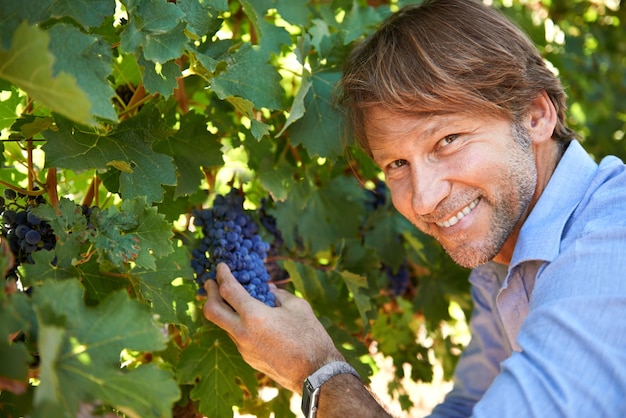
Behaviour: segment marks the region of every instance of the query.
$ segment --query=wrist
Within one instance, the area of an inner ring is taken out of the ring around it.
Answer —
[[[360,380],[360,376],[351,365],[344,361],[331,361],[318,369],[306,378],[304,381],[302,392],[302,410],[307,418],[315,418],[318,407],[318,401],[322,385],[334,377],[341,374],[350,374]]]

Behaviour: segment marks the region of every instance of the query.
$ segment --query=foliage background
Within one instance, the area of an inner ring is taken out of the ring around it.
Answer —
[[[347,52],[393,10],[409,2],[348,0],[177,0],[82,0],[0,0],[0,103],[1,155],[0,183],[32,198],[42,194],[47,202],[35,210],[53,225],[58,242],[54,251],[40,251],[18,269],[19,284],[7,279],[0,301],[0,415],[37,417],[112,414],[134,417],[233,416],[233,410],[260,416],[290,417],[290,393],[278,388],[276,397],[265,403],[258,398],[259,389],[276,385],[244,364],[227,335],[203,319],[189,262],[198,232],[192,228],[191,209],[209,206],[215,195],[237,187],[246,195],[246,208],[256,220],[273,215],[280,234],[262,228],[263,237],[276,248],[268,263],[287,272],[278,283],[308,299],[340,349],[366,379],[375,372],[372,350],[392,358],[397,373],[388,390],[408,411],[411,402],[401,382],[407,363],[413,380],[430,381],[434,365],[441,363],[448,378],[464,342],[453,333],[471,312],[466,271],[453,265],[437,245],[407,224],[375,188],[381,175],[369,159],[349,144],[343,148],[341,118],[332,105],[331,92]],[[494,5],[520,23],[565,82],[569,94],[570,124],[582,133],[587,149],[597,158],[610,154],[626,157],[623,139],[626,122],[625,10],[617,0],[494,0]],[[389,273],[407,267],[411,282],[394,291]],[[0,266],[5,273],[16,263],[3,239]],[[76,205],[99,206],[100,210],[89,226]]]

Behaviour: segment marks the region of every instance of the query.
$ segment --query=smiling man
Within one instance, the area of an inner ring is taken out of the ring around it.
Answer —
[[[471,0],[435,0],[404,8],[385,21],[377,32],[360,44],[349,57],[338,89],[354,137],[384,172],[395,207],[420,230],[435,237],[457,263],[470,269],[474,310],[470,323],[472,338],[457,366],[453,391],[433,410],[432,417],[626,417],[626,212],[626,167],[616,157],[607,157],[598,164],[590,158],[566,124],[565,94],[557,77],[547,67],[534,46],[518,28],[493,9]],[[303,410],[308,417],[382,417],[389,416],[338,352],[306,301],[276,289],[277,308],[269,308],[250,297],[222,264],[216,282],[208,281],[205,316],[229,332],[246,361],[290,390],[304,394]]]

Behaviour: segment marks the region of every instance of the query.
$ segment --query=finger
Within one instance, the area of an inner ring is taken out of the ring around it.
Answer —
[[[220,327],[224,329],[234,329],[234,328],[239,320],[237,313],[225,302],[219,292],[218,284],[213,280],[207,280],[204,285],[207,295],[207,299],[203,307],[203,313],[206,318]]]
[[[241,314],[242,314],[251,309],[258,309],[258,305],[264,305],[264,304],[251,296],[232,274],[228,266],[224,263],[220,263],[217,267],[216,275],[219,286],[219,292],[222,298],[236,311]]]
[[[289,304],[294,300],[300,300],[300,298],[287,291],[283,289],[278,288],[274,288],[271,290],[275,297],[276,306],[285,306]]]

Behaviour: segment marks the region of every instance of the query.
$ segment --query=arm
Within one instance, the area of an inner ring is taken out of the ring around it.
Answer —
[[[273,289],[277,302],[277,307],[271,308],[251,297],[232,275],[226,265],[220,264],[217,271],[217,282],[210,280],[205,283],[208,299],[204,306],[205,317],[227,331],[237,346],[244,359],[254,368],[264,373],[286,388],[301,395],[304,380],[318,368],[329,362],[344,359],[306,301],[280,289]],[[323,418],[354,416],[365,417],[382,417],[389,416],[356,377],[349,375],[337,375],[324,384],[320,392],[318,417]]]

